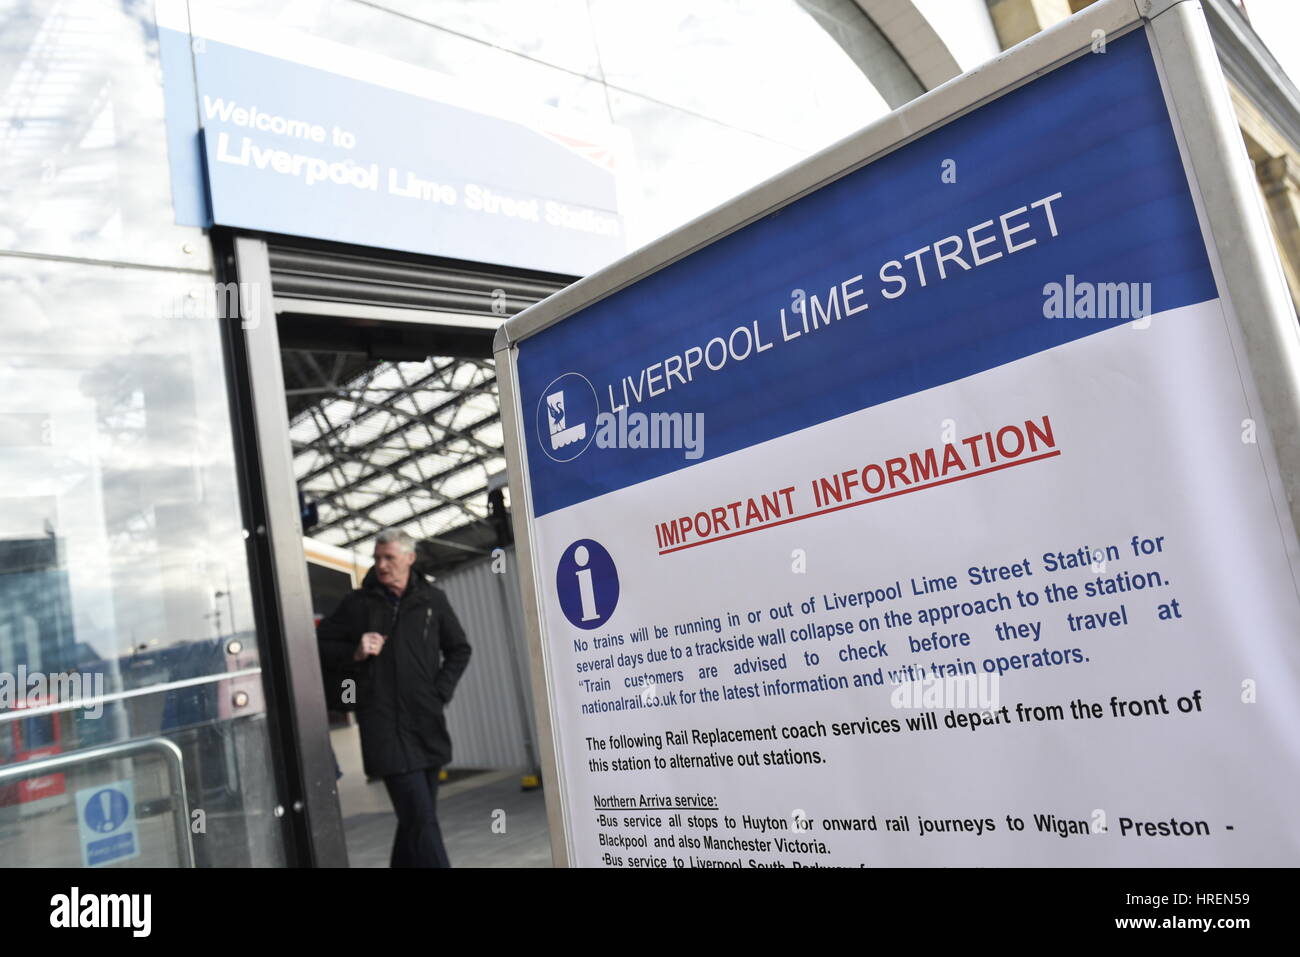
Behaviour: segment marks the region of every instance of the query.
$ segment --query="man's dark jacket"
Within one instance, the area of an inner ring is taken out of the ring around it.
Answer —
[[[356,675],[356,707],[366,776],[377,777],[442,766],[451,760],[452,748],[443,711],[470,659],[471,647],[444,593],[413,569],[407,588],[398,603],[378,581],[372,568],[358,590],[352,591],[316,629],[322,662],[327,670]],[[352,660],[363,633],[372,631],[387,637],[381,652],[356,663]]]

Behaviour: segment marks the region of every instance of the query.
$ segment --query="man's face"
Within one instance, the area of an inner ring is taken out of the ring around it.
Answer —
[[[376,545],[374,552],[374,566],[377,579],[384,586],[400,592],[404,590],[409,579],[410,571],[415,559],[414,552],[404,552],[399,543],[394,542]]]

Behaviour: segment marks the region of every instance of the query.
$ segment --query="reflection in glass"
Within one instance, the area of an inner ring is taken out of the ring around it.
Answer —
[[[804,157],[798,150],[699,117],[632,94],[610,90],[611,105],[617,123],[630,131],[636,141],[643,200],[629,224],[630,245],[644,244],[776,174]],[[679,148],[684,141],[693,144],[689,150]]]
[[[474,0],[468,3],[463,0],[370,0],[373,6],[384,7],[436,26],[567,70],[599,79],[600,67],[589,18],[587,0]]]
[[[285,863],[277,845],[278,820],[273,804],[248,800],[270,793],[272,774],[265,747],[264,719],[251,717],[227,724],[225,739],[190,732],[140,740],[132,744],[68,758],[56,768],[37,774],[5,774],[4,761],[0,770],[0,867],[82,867],[274,866]],[[131,803],[129,814],[113,813],[109,791],[123,795]]]
[[[867,125],[924,90],[906,64],[854,0],[662,0],[641,5],[618,0],[492,0],[472,3],[416,0],[302,0],[290,5],[267,5],[261,0],[205,0],[204,10],[235,14],[453,76],[495,100],[525,106],[543,104],[629,129],[637,169],[624,171],[629,250],[689,221],[771,175]]]
[[[209,265],[208,246],[199,228],[175,227],[164,120],[162,87],[153,3],[142,0],[0,0],[0,249],[203,269]]]
[[[268,4],[263,0],[203,0],[204,16],[242,15],[259,22],[340,44],[360,52],[379,55],[456,78],[472,93],[524,109],[540,105],[559,108],[573,115],[607,119],[603,85],[588,73],[559,68],[457,32],[455,26],[442,30],[433,16],[438,7],[419,3],[410,6],[423,8],[406,16],[350,0],[301,0],[292,4]],[[478,2],[458,4],[466,18],[480,19],[486,12]],[[562,23],[548,22],[545,29],[555,37],[564,29]]]
[[[279,854],[260,671],[217,317],[203,313],[210,286],[207,275],[129,269],[0,256],[0,301],[6,302],[6,321],[0,331],[0,567],[0,739],[0,762],[10,765],[163,734],[182,748],[191,796],[210,812],[220,809],[226,849],[196,834],[200,861],[265,862]],[[0,788],[0,821],[28,820],[37,806],[66,817],[70,790],[49,775]],[[31,839],[26,823],[13,840]],[[0,837],[0,861],[8,855]]]
[[[844,48],[843,34],[873,40],[875,75],[913,79],[905,64],[879,34],[869,19],[852,3],[837,4],[824,0],[745,2],[738,0],[660,0],[652,4],[630,4],[620,0],[592,0],[591,9],[605,80],[612,86],[810,153],[886,114],[891,108],[876,86]],[[836,29],[835,39],[822,24]]]

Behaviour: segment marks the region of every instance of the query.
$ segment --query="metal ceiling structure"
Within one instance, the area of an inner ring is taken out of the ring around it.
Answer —
[[[420,362],[375,362],[345,354],[287,350],[283,355],[288,403],[297,410],[289,419],[295,470],[302,495],[318,507],[319,523],[307,533],[323,542],[350,549],[364,549],[384,527],[401,527],[416,538],[466,553],[465,558],[489,550],[497,535],[488,504],[489,479],[505,470],[495,372],[492,360],[436,357]]]
[[[431,569],[454,565],[508,541],[506,472],[495,369],[490,353],[491,338],[501,321],[565,285],[557,277],[527,276],[454,265],[388,259],[325,248],[275,246],[270,249],[272,280],[277,310],[288,336],[281,353],[295,475],[303,498],[316,506],[318,522],[305,532],[321,542],[352,550],[368,551],[376,534],[386,527],[400,527],[422,543],[420,556]]]

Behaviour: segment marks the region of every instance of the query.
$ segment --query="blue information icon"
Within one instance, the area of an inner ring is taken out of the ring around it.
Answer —
[[[604,547],[592,539],[580,539],[571,544],[561,556],[556,572],[556,588],[562,611],[569,622],[576,627],[589,630],[602,626],[615,611],[620,593],[618,575],[613,559]]]
[[[86,828],[98,833],[107,833],[117,830],[125,822],[130,811],[130,801],[121,791],[111,788],[104,788],[91,796],[85,803],[84,815]]]

